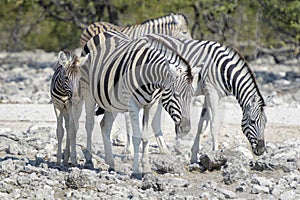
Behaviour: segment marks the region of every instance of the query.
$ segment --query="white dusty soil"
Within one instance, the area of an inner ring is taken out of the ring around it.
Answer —
[[[132,161],[126,155],[122,154],[126,134],[124,115],[119,115],[114,124],[112,133],[113,149],[115,156],[116,167],[115,172],[107,172],[108,167],[104,161],[104,152],[102,138],[99,126],[100,116],[95,117],[96,124],[93,133],[93,156],[94,170],[83,169],[84,157],[81,149],[86,146],[86,137],[84,127],[85,118],[83,113],[80,120],[80,128],[77,135],[78,159],[80,166],[76,168],[67,167],[58,169],[55,165],[57,144],[55,131],[56,125],[56,119],[49,95],[50,82],[56,57],[54,53],[46,53],[42,51],[17,53],[10,57],[8,52],[0,52],[0,199],[102,199],[219,199],[300,199],[300,67],[299,60],[295,59],[276,66],[270,58],[259,60],[250,64],[256,76],[263,95],[267,99],[266,115],[268,120],[265,132],[265,138],[268,152],[259,157],[253,156],[248,143],[240,128],[241,116],[241,110],[233,97],[225,98],[220,105],[219,117],[222,122],[219,137],[219,145],[227,161],[221,168],[210,171],[201,169],[201,165],[189,165],[190,151],[197,128],[197,124],[200,116],[202,97],[192,104],[192,130],[180,143],[181,156],[174,151],[175,141],[174,125],[169,116],[163,112],[162,127],[166,141],[171,151],[171,155],[161,155],[154,137],[150,137],[150,158],[153,174],[145,176],[143,180],[130,179]],[[216,155],[211,149],[211,137],[208,130],[201,137],[201,148],[198,156],[205,154]]]

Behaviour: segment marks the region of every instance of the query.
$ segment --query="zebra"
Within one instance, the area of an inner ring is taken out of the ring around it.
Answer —
[[[205,63],[198,76],[197,85],[194,96],[204,95],[205,99],[200,116],[197,133],[191,151],[191,163],[197,163],[197,154],[199,150],[200,135],[207,127],[209,122],[211,123],[210,130],[212,137],[213,145],[212,150],[218,150],[218,141],[219,121],[217,116],[218,110],[218,103],[221,98],[226,96],[233,95],[241,107],[243,114],[241,125],[242,130],[251,145],[253,153],[258,156],[263,154],[266,150],[264,136],[264,131],[267,120],[264,109],[266,105],[257,84],[253,73],[245,59],[234,49],[214,41],[205,41],[177,38],[165,35],[157,34],[151,34],[158,40],[172,47],[189,62],[192,67],[200,63]],[[205,121],[207,126],[203,126]]]
[[[91,24],[86,28],[83,31],[80,38],[80,44],[82,48],[87,42],[90,39],[94,36],[100,33],[111,30],[123,33],[129,37],[134,39],[147,34],[153,33],[157,33],[169,35],[176,35],[180,34],[181,37],[188,38],[192,39],[190,31],[188,27],[188,22],[186,16],[182,14],[176,14],[170,13],[170,14],[160,17],[152,19],[147,20],[139,24],[132,25],[126,26],[119,26],[106,22],[95,22]]]
[[[182,37],[192,39],[190,31],[188,27],[188,22],[186,17],[182,14],[175,14],[171,13],[171,14],[157,18],[148,20],[136,25],[124,26],[119,26],[115,25],[105,22],[94,22],[84,29],[81,35],[80,40],[81,48],[85,45],[89,39],[96,35],[110,30],[119,32],[127,35],[128,39],[133,38],[131,39],[137,38],[146,34],[153,33],[159,33],[164,34],[171,35],[175,37]],[[127,135],[127,141],[124,153],[132,153],[133,149],[132,140],[132,128],[131,126],[128,111],[125,115]],[[166,154],[170,154],[165,141],[162,135],[160,124],[157,124],[159,132],[154,133],[161,153]],[[88,139],[88,146],[87,150],[91,152],[91,139],[92,129],[94,122],[94,117],[86,114],[86,128]],[[103,112],[100,108],[96,112],[97,116]],[[88,98],[83,101],[88,101],[92,98]],[[93,112],[88,110],[88,108],[86,108],[87,112]]]
[[[128,112],[132,121],[134,153],[133,162],[133,170],[132,177],[141,178],[141,174],[139,170],[139,146],[142,141],[142,162],[143,172],[151,172],[148,155],[148,137],[150,130],[156,130],[157,111],[159,103],[162,103],[164,107],[175,123],[176,133],[179,137],[188,133],[190,129],[190,103],[193,92],[192,82],[194,74],[198,74],[202,65],[191,68],[187,61],[171,47],[161,42],[154,37],[146,36],[131,40],[122,37],[120,33],[108,31],[97,35],[88,41],[83,50],[82,56],[90,54],[88,62],[81,68],[83,72],[82,80],[87,84],[90,92],[89,98],[93,98],[99,106],[105,110],[103,118],[100,124],[102,135],[104,141],[105,157],[105,162],[110,166],[110,170],[115,168],[110,139],[110,134],[113,122],[117,113]],[[139,111],[144,108],[143,132],[140,131],[139,122]]]
[[[78,126],[79,116],[75,116],[74,120],[72,109],[72,104],[76,103],[80,101],[79,92],[79,83],[81,76],[81,70],[79,69],[87,60],[88,56],[82,57],[77,57],[73,51],[60,51],[58,55],[58,61],[56,69],[52,77],[50,89],[50,94],[53,104],[57,120],[57,126],[56,133],[58,141],[57,156],[57,165],[60,166],[62,157],[62,141],[64,133],[63,120],[65,120],[65,127],[67,132],[66,149],[63,162],[65,165],[68,161],[70,156],[70,144],[71,146],[71,161],[73,166],[77,165],[76,158],[76,133]]]

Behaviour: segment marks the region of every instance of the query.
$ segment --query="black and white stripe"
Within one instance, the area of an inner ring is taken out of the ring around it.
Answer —
[[[147,147],[148,143],[147,139],[139,129],[139,110],[143,108],[145,116],[149,116],[147,112],[152,109],[153,105],[157,105],[157,101],[164,94],[163,105],[174,121],[178,135],[184,134],[190,130],[190,102],[193,92],[192,84],[193,73],[198,73],[201,65],[192,69],[184,58],[174,50],[175,49],[152,36],[130,40],[119,33],[113,32],[106,32],[93,37],[85,46],[83,51],[83,55],[90,54],[89,63],[83,68],[83,74],[88,77],[83,76],[82,80],[87,83],[91,95],[97,104],[105,110],[104,117],[101,123],[101,128],[105,146],[105,159],[107,164],[114,169],[114,163],[111,150],[110,137],[111,126],[114,119],[113,113],[125,112],[129,112],[131,117],[133,129],[134,158],[133,167],[133,173],[139,173],[138,155],[140,142],[143,140],[143,166],[146,171],[150,170],[147,155]]]
[[[233,95],[240,105],[243,112],[243,117],[241,125],[243,132],[252,146],[253,154],[260,155],[265,151],[264,132],[266,117],[264,111],[265,104],[252,72],[244,58],[236,51],[230,47],[225,46],[216,42],[210,41],[204,41],[174,38],[169,36],[161,35],[156,35],[157,38],[175,48],[183,57],[187,59],[191,66],[195,66],[199,63],[205,63],[198,77],[199,77],[197,89],[194,95],[205,95],[205,101],[202,109],[201,116],[198,126],[198,130],[192,150],[192,162],[196,162],[199,149],[199,141],[200,135],[203,131],[203,125],[205,121],[211,121],[211,131],[213,139],[213,148],[214,150],[218,149],[218,142],[217,137],[219,121],[218,120],[218,100],[224,96]]]
[[[81,72],[80,68],[86,61],[88,57],[78,57],[71,51],[61,51],[58,55],[58,61],[57,66],[52,78],[50,89],[50,95],[53,103],[56,116],[57,120],[57,127],[56,132],[58,140],[57,160],[57,164],[60,165],[62,157],[62,139],[64,134],[63,121],[64,119],[65,123],[65,127],[67,131],[67,136],[66,149],[64,157],[64,163],[67,163],[70,156],[70,150],[71,152],[71,161],[73,165],[76,165],[76,130],[78,126],[74,121],[78,122],[79,117],[75,116],[75,119],[73,118],[72,105],[77,103],[80,99],[80,87],[79,85],[81,76]]]
[[[100,33],[108,31],[115,31],[120,32],[125,34],[131,38],[136,38],[145,35],[145,34],[156,33],[183,37],[191,39],[191,34],[188,28],[188,22],[186,18],[183,14],[172,14],[171,14],[157,18],[145,21],[140,24],[125,26],[119,26],[115,25],[105,22],[95,22],[91,24],[86,28],[83,31],[80,38],[80,42],[81,46],[84,46],[90,38]]]
[[[188,22],[186,18],[183,14],[172,14],[153,19],[150,19],[139,24],[127,26],[119,26],[115,25],[105,22],[95,22],[90,25],[85,29],[83,31],[81,35],[80,42],[82,47],[86,44],[88,40],[94,36],[107,31],[114,31],[126,34],[127,37],[133,39],[140,37],[146,34],[154,33],[158,33],[170,35],[174,37],[178,37],[191,38],[191,34],[188,27]],[[132,154],[133,152],[132,139],[131,141],[132,131],[128,113],[125,113],[126,124],[127,142],[124,152]],[[162,136],[161,128],[158,126],[158,132],[154,132],[156,138],[158,142],[161,153],[168,154],[170,153],[164,140]],[[94,119],[90,115],[86,115],[87,117],[86,121],[91,124],[94,123]],[[98,115],[104,112],[99,106],[96,112],[97,116]],[[87,135],[91,135],[92,128],[89,125],[87,131]],[[86,101],[91,98],[88,98],[83,100]],[[86,111],[91,113],[93,111]],[[92,142],[90,141],[88,144]],[[160,124],[157,125],[160,126]]]

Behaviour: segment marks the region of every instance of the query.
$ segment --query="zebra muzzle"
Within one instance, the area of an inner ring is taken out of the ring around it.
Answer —
[[[257,144],[253,144],[252,146],[253,152],[256,156],[260,156],[261,155],[266,151],[265,144],[264,140],[258,140]]]
[[[189,132],[191,128],[190,121],[186,119],[182,119],[181,123],[180,124],[176,124],[175,127],[176,136],[177,138],[181,138],[187,135]]]

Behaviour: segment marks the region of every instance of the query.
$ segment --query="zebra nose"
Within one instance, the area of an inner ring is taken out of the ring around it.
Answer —
[[[189,133],[190,129],[191,129],[190,120],[189,120],[185,118],[182,119],[180,124],[176,124],[175,126],[176,136],[179,138],[181,138],[185,136]]]
[[[265,144],[264,140],[258,140],[257,144],[256,145],[251,148],[253,148],[253,152],[256,156],[260,156],[261,155],[266,151]]]

